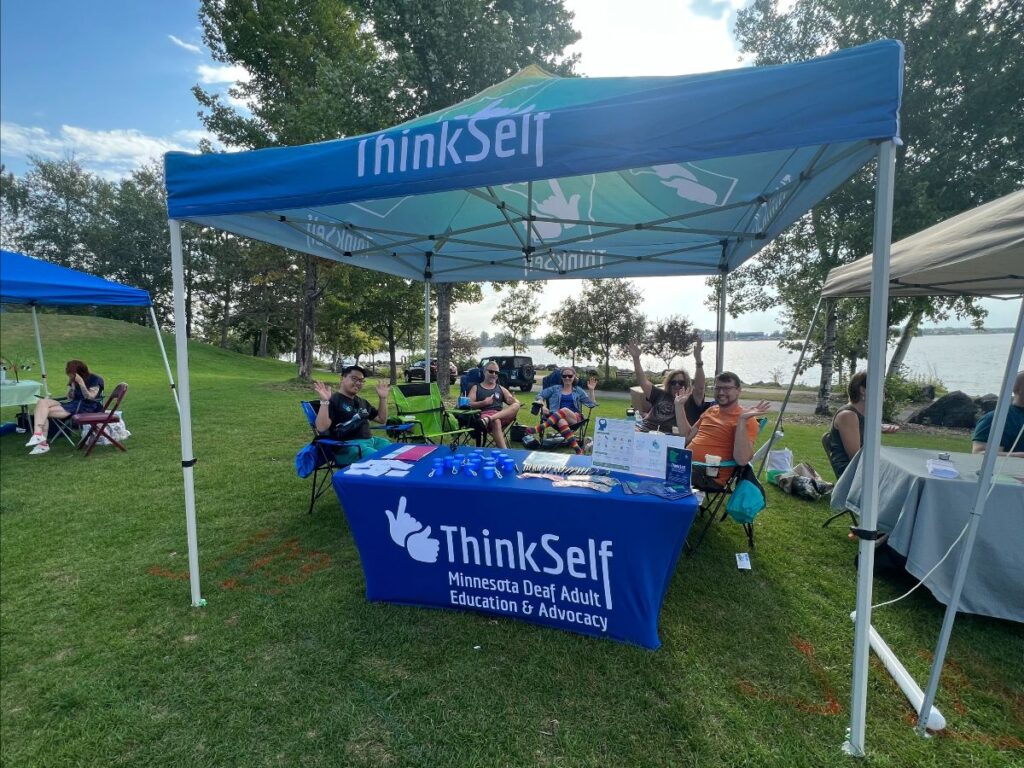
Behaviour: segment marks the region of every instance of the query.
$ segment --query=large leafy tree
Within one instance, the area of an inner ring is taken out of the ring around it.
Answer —
[[[1022,132],[1024,128],[1024,6],[1012,0],[799,0],[786,11],[780,11],[772,0],[757,0],[738,15],[736,34],[743,52],[753,54],[755,64],[764,65],[794,61],[884,37],[902,40],[906,49],[905,91],[901,117],[902,147],[898,149],[893,228],[894,241],[1019,187],[1024,180]],[[757,263],[730,276],[731,312],[781,305],[790,335],[802,337],[819,292],[827,270],[871,251],[872,171],[868,169],[835,193],[798,226],[771,245]],[[893,301],[889,321],[904,326],[897,357],[904,353],[918,324],[925,318],[944,319],[950,312],[979,322],[984,314],[971,300],[926,299]],[[822,362],[823,377],[818,410],[826,410],[833,349],[842,357],[843,331],[848,319],[864,312],[846,300],[827,306],[825,328],[835,328],[836,336],[819,335],[810,360]],[[857,334],[847,334],[855,347]]]
[[[571,75],[578,57],[564,54],[565,49],[580,38],[572,26],[572,14],[558,0],[355,0],[371,22],[374,34],[384,49],[395,79],[389,82],[397,118],[403,120],[451,106],[508,77],[527,65],[538,64],[555,74]],[[437,284],[435,293],[438,318],[437,352],[442,390],[447,392],[446,372],[451,355],[450,312],[457,304],[481,300],[479,293],[466,294],[467,285]]]
[[[503,329],[503,343],[511,346],[514,354],[528,346],[530,336],[537,327],[543,317],[535,292],[509,292],[502,299],[491,320]]]
[[[570,296],[561,303],[558,311],[549,316],[553,328],[543,339],[544,346],[560,357],[569,358],[571,365],[576,366],[578,360],[589,359],[596,353],[595,340],[591,335],[585,332],[586,314],[584,302]]]
[[[667,369],[672,367],[672,362],[678,357],[684,357],[690,353],[698,336],[689,320],[679,315],[673,315],[666,318],[657,320],[652,323],[641,345],[643,351],[661,360]]]
[[[579,333],[584,336],[603,362],[605,379],[610,377],[610,359],[613,349],[622,347],[629,340],[643,337],[646,326],[645,317],[636,311],[642,300],[641,293],[634,283],[623,279],[611,279],[595,280],[585,280],[580,302],[581,315]]]

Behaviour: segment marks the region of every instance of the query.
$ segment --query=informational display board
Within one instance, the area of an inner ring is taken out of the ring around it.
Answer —
[[[685,438],[653,432],[638,432],[634,420],[596,418],[592,456],[594,466],[660,479],[666,479],[666,455],[668,447],[685,448]]]

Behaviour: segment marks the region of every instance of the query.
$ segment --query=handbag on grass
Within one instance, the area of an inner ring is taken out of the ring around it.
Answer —
[[[746,524],[752,523],[758,514],[766,505],[765,491],[758,481],[754,472],[749,464],[739,469],[739,479],[726,504],[726,511],[737,523]]]

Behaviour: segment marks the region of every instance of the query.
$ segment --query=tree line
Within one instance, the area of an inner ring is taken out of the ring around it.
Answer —
[[[315,142],[372,132],[458,102],[532,64],[570,77],[578,58],[565,52],[579,37],[561,0],[264,0],[257,8],[246,0],[200,0],[199,18],[205,43],[218,63],[244,66],[251,78],[231,88],[228,99],[196,85],[193,89],[203,123],[224,145],[248,149]],[[783,12],[770,0],[758,0],[739,13],[735,33],[741,49],[760,65],[799,60],[882,37],[901,39],[906,47],[906,73],[896,180],[894,240],[1016,189],[1023,184],[1021,128],[1024,124],[1024,5],[1007,0],[799,0]],[[417,349],[422,332],[423,285],[198,227],[183,226],[187,335],[256,355],[296,354],[299,378],[310,379],[315,350],[332,360],[387,350],[395,378],[397,348]],[[89,173],[72,157],[57,161],[35,158],[22,178],[0,169],[0,237],[5,247],[147,289],[162,323],[171,318],[170,253],[161,165],[153,163],[114,183]],[[729,313],[779,308],[787,339],[803,339],[827,270],[869,252],[873,209],[872,168],[849,181],[729,279]],[[553,315],[545,345],[569,360],[599,358],[607,371],[613,348],[646,328],[647,353],[659,357],[680,349],[683,317],[648,322],[622,309],[636,306],[626,281],[589,281]],[[866,355],[866,301],[829,302],[806,365],[822,365],[819,409],[825,412],[835,369],[848,370]],[[440,371],[472,345],[471,335],[450,325],[452,308],[482,299],[478,284],[437,284],[432,304]],[[912,299],[892,302],[890,324],[902,328],[893,366],[897,367],[919,323],[953,314],[980,323],[985,313],[970,299]],[[506,292],[495,317],[515,346],[527,339],[540,319],[533,288]],[[133,320],[123,309],[99,311]]]

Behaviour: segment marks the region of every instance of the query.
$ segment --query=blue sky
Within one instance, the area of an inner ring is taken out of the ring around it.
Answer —
[[[8,0],[0,4],[0,162],[19,176],[26,170],[30,153],[49,159],[74,155],[86,169],[113,181],[170,150],[192,150],[206,133],[197,115],[198,107],[190,89],[197,82],[209,90],[224,91],[244,73],[214,62],[202,42],[197,16],[198,2],[187,0]],[[630,14],[622,14],[618,0],[565,0],[584,39],[574,49],[581,54],[580,72],[590,76],[680,74],[730,68],[742,65],[730,30],[736,11],[746,0],[633,0]],[[701,278],[651,279],[636,281],[645,297],[642,310],[651,318],[684,313],[699,327],[715,327],[714,315],[702,305],[708,291]],[[486,327],[499,301],[488,291],[481,305],[456,311],[454,322],[464,328]],[[579,291],[576,281],[552,281],[542,300],[542,311],[555,312],[563,299]],[[774,312],[751,314],[729,323],[735,329],[770,331],[778,327]],[[989,326],[1010,326],[1016,321],[1016,303],[986,302],[991,311]]]

